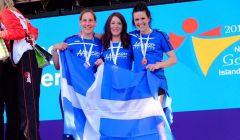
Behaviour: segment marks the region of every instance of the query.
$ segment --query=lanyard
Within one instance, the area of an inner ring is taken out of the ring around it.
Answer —
[[[110,47],[113,60],[114,64],[116,65],[119,52],[121,46],[121,42],[120,41],[117,47],[116,54],[114,54],[113,45],[112,41],[110,41]]]
[[[90,67],[90,62],[89,61],[92,53],[92,49],[94,44],[94,38],[93,36],[92,42],[90,48],[88,52],[87,51],[84,40],[83,36],[81,34],[82,43],[83,41],[84,51],[85,63],[89,65]]]
[[[140,37],[139,40],[140,38],[141,51],[144,59],[145,57],[146,59],[146,54],[148,46],[148,42],[150,38],[149,38],[151,33],[149,33],[147,39],[146,38],[146,42],[144,45],[142,35],[140,31]]]

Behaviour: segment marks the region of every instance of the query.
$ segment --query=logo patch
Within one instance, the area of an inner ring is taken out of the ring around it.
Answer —
[[[31,77],[30,72],[25,72],[24,75],[25,78],[27,83],[31,83]]]

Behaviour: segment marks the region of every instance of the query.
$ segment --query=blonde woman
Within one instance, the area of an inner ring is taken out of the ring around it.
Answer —
[[[17,94],[16,92],[17,100],[17,110],[19,111],[19,115],[16,115],[15,118],[17,120],[19,120],[19,132],[18,138],[14,138],[12,139],[29,140],[40,140],[39,129],[38,131],[39,125],[39,107],[40,85],[41,69],[38,69],[37,63],[34,50],[33,50],[31,42],[27,42],[25,38],[26,36],[31,37],[31,40],[36,40],[38,36],[38,30],[32,26],[29,21],[25,19],[21,12],[16,9],[12,0],[1,0],[0,15],[0,19],[3,28],[0,32],[0,38],[3,38],[5,41],[11,54],[11,59],[13,63],[16,67],[17,74],[16,79],[17,77]],[[19,116],[19,119],[16,117]]]

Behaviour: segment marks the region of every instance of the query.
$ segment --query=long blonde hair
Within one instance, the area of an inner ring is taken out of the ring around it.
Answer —
[[[4,8],[9,9],[14,9],[14,4],[13,0],[0,0],[0,11],[1,13]]]

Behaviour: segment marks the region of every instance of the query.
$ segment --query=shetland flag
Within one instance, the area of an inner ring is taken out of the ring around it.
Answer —
[[[83,65],[84,62],[80,59],[68,49],[59,53],[60,57],[61,71],[61,91],[64,114],[64,134],[72,134],[75,140],[174,140],[170,129],[169,124],[161,105],[157,99],[157,93],[161,80],[153,75],[150,71],[140,73],[136,73],[120,68],[115,65],[110,65],[104,64],[98,67],[97,73],[95,75],[90,68],[85,68]],[[164,102],[169,105],[167,100]]]

